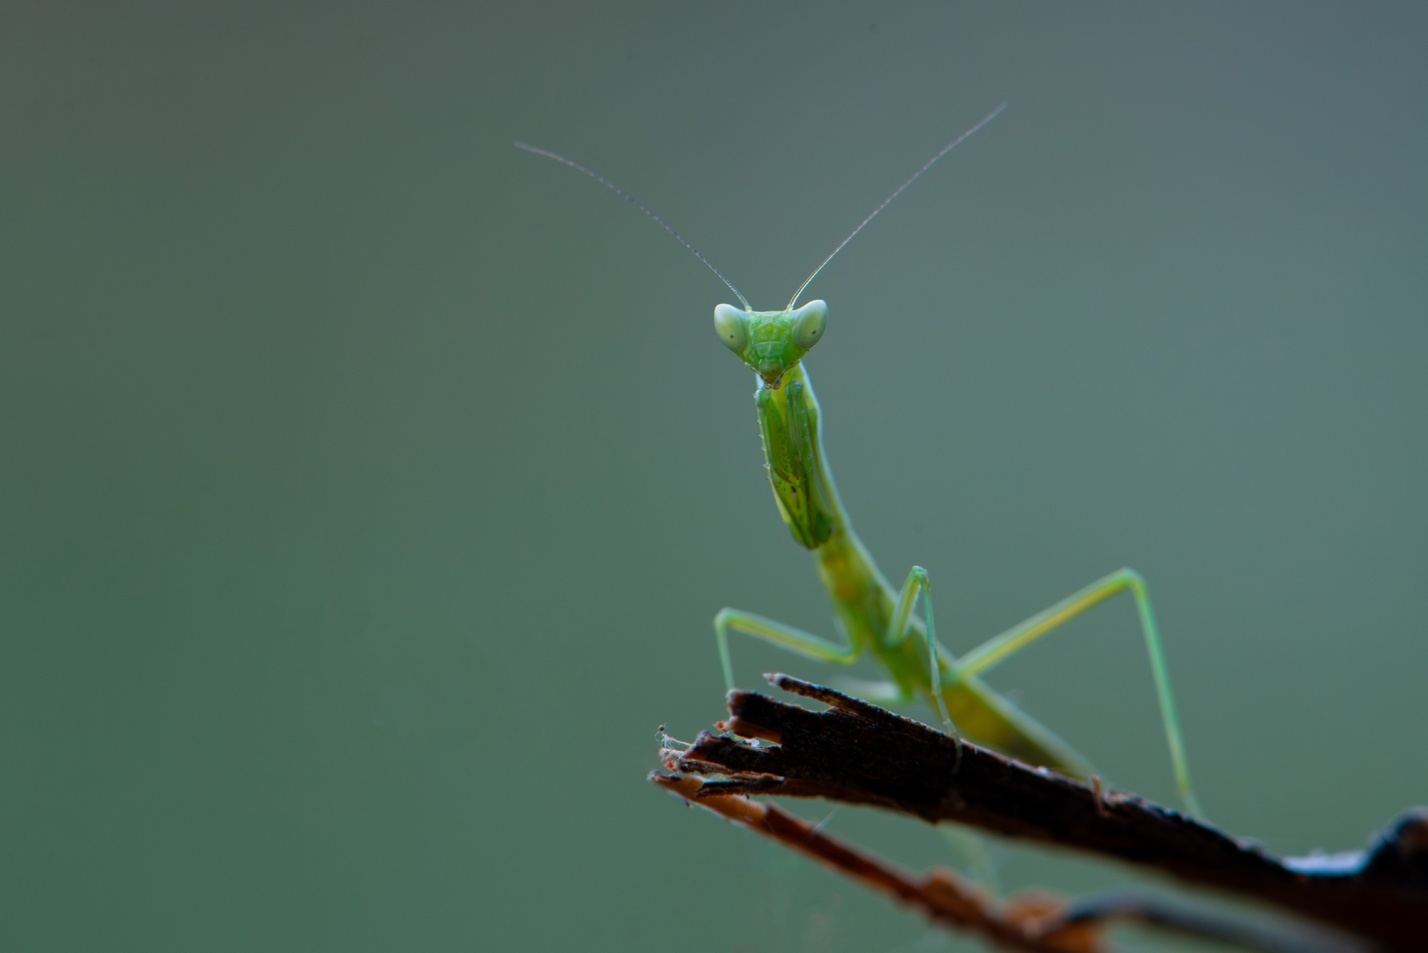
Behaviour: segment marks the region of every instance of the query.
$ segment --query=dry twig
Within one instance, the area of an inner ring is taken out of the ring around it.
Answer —
[[[1250,841],[1235,838],[1216,827],[1133,795],[1113,793],[1028,766],[972,744],[959,745],[939,731],[829,689],[781,675],[769,677],[779,688],[826,703],[830,709],[815,713],[753,692],[731,691],[725,734],[702,733],[688,750],[665,752],[674,777],[656,776],[656,780],[684,796],[792,845],[848,872],[877,860],[861,855],[850,867],[831,860],[817,842],[769,833],[802,822],[781,811],[734,796],[768,794],[877,805],[931,821],[952,820],[1003,835],[1096,854],[1155,869],[1180,880],[1261,901],[1349,933],[1384,951],[1428,950],[1428,808],[1410,809],[1372,840],[1366,851],[1329,857],[1277,858]],[[998,905],[972,887],[957,884],[952,895],[981,897],[964,924],[1001,944],[1074,936],[1077,943],[1099,942],[1095,933],[1066,934],[1064,928],[1132,918],[1264,950],[1352,949],[1328,933],[1266,933],[1258,927],[1241,930],[1211,915],[1168,910],[1154,901],[1118,898],[1066,909],[1043,903],[1032,929],[1014,906]],[[924,880],[874,878],[880,889],[915,904],[943,922],[952,920],[918,892],[946,875],[938,871]],[[1013,946],[1009,949],[1099,949],[1093,946]]]

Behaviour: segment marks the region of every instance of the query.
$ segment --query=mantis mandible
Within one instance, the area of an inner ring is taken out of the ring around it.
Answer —
[[[928,573],[914,565],[900,589],[893,589],[855,533],[836,489],[823,446],[821,412],[802,359],[825,335],[828,307],[821,299],[797,307],[798,299],[827,264],[882,210],[947,153],[994,119],[1006,107],[1004,103],[944,147],[895,190],[811,272],[781,311],[757,311],[716,266],[650,208],[594,171],[551,151],[518,142],[517,147],[558,161],[606,185],[670,233],[726,284],[744,307],[718,304],[713,311],[717,337],[758,376],[755,397],[768,474],[780,514],[797,542],[810,551],[847,641],[841,644],[752,613],[725,607],[713,620],[719,656],[727,687],[735,685],[728,636],[738,631],[813,659],[846,666],[869,652],[884,667],[891,681],[867,686],[875,700],[906,702],[921,693],[961,735],[1031,764],[1084,778],[1090,775],[1089,765],[1073,748],[983,682],[981,676],[1018,651],[1091,608],[1124,591],[1133,597],[1146,643],[1178,793],[1192,813],[1200,814],[1191,783],[1168,671],[1146,583],[1137,572],[1125,567],[1096,581],[956,658],[937,640]],[[914,615],[920,598],[923,617]]]

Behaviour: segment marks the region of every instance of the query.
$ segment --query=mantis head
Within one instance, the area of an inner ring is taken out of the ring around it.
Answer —
[[[720,340],[750,368],[758,374],[767,387],[777,390],[783,378],[824,335],[828,307],[824,300],[814,300],[797,309],[791,307],[781,311],[758,312],[721,303],[714,310],[714,325]]]

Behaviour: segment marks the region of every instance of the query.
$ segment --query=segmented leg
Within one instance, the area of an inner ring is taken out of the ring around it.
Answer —
[[[727,687],[731,691],[735,687],[727,633],[737,631],[780,646],[815,660],[842,665],[852,664],[862,653],[862,645],[840,645],[795,628],[758,615],[726,607],[715,616],[714,624],[720,660]]]
[[[898,595],[893,615],[885,636],[885,644],[895,646],[904,641],[916,628],[912,623],[912,613],[919,595],[922,596],[925,627],[925,646],[928,654],[929,690],[944,724],[947,734],[957,740],[960,749],[961,740],[955,728],[941,689],[940,680],[943,667],[942,658],[943,650],[937,641],[930,589],[930,581],[926,570],[919,566],[913,566]]]
[[[989,640],[956,660],[941,678],[944,687],[984,673],[1060,625],[1123,591],[1129,591],[1134,596],[1148,652],[1178,793],[1193,814],[1202,813],[1194,794],[1167,665],[1145,580],[1132,569],[1123,568],[1099,580]]]

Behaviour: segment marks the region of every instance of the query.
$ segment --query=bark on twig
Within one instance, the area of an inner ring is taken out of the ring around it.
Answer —
[[[710,777],[688,793],[695,799],[753,794],[824,798],[832,801],[878,805],[930,821],[951,820],[1002,835],[1093,853],[1157,870],[1181,880],[1265,902],[1365,938],[1387,951],[1428,950],[1428,808],[1406,811],[1358,854],[1281,859],[1212,825],[1133,795],[1114,793],[1030,767],[969,743],[958,744],[940,731],[826,688],[781,675],[769,677],[776,686],[831,706],[816,713],[753,692],[729,693],[730,719],[720,726],[729,734],[702,733],[693,746],[671,758],[669,766],[681,775]],[[1082,911],[1083,921],[1134,914],[1108,908],[1098,913]]]

